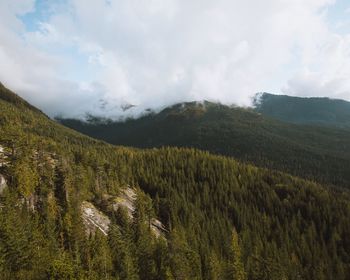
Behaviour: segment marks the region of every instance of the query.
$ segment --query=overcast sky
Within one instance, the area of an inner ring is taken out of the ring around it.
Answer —
[[[0,81],[51,116],[59,114],[71,117],[83,116],[86,112],[112,117],[121,115],[120,105],[131,104],[138,105],[136,111],[152,108],[157,108],[178,102],[205,99],[248,106],[254,93],[265,91],[300,96],[325,96],[350,100],[350,0],[136,0],[0,0]]]

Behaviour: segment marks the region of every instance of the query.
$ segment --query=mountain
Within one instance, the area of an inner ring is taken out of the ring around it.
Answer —
[[[262,93],[255,97],[254,102],[256,111],[264,115],[283,121],[299,124],[324,125],[350,129],[350,102],[335,99],[325,98],[305,98],[282,95],[275,95],[267,93]]]
[[[118,147],[82,135],[53,121],[3,87],[0,91],[0,169],[1,184],[0,203],[0,279],[136,279],[144,280],[167,279],[272,279],[350,279],[350,192],[308,181],[283,173],[238,162],[232,158],[212,154],[198,150],[181,148],[141,149]],[[202,116],[209,107],[221,109],[219,105],[207,104],[208,108],[194,106],[194,110],[178,115],[186,107],[168,109],[162,114],[176,123],[179,119]],[[255,120],[259,115],[243,111]]]
[[[33,111],[35,111],[43,114],[40,110],[30,104],[26,101],[21,98],[16,94],[13,92],[9,90],[0,82],[0,99],[6,101],[19,108],[27,108]]]
[[[297,125],[279,121],[256,112],[252,109],[246,109],[208,102],[199,103],[195,102],[179,104],[169,107],[158,113],[151,113],[137,119],[116,122],[104,120],[100,122],[96,119],[92,122],[87,122],[71,119],[59,119],[61,123],[84,134],[117,145],[124,145],[142,148],[160,147],[165,146],[190,147],[209,151],[216,154],[231,156],[242,161],[260,166],[290,173],[297,176],[323,183],[350,188],[350,131],[338,128],[306,125]]]

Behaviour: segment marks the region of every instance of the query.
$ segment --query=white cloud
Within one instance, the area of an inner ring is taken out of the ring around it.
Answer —
[[[69,116],[80,115],[87,111],[112,116],[120,114],[119,104],[128,103],[139,105],[139,111],[148,107],[157,108],[176,102],[205,99],[248,105],[253,94],[262,91],[284,92],[295,95],[342,97],[350,100],[350,83],[346,80],[350,75],[350,41],[348,35],[334,34],[327,18],[327,7],[335,2],[330,0],[267,0],[263,1],[249,0],[245,1],[231,0],[118,0],[112,1],[90,0],[88,6],[86,0],[71,0],[62,8],[53,7],[51,16],[47,21],[39,23],[40,29],[34,32],[25,32],[16,16],[33,10],[32,0],[15,11],[11,0],[3,0],[0,22],[0,63],[5,66],[0,69],[0,79],[51,115],[61,113]],[[81,70],[80,78],[68,73]],[[109,103],[101,107],[105,100]],[[74,48],[74,54],[69,53]],[[74,56],[77,52],[79,59]]]

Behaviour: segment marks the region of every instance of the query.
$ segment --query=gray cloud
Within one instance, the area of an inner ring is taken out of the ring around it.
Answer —
[[[128,112],[132,114],[138,113],[147,108],[159,108],[175,102],[206,99],[249,106],[251,96],[257,92],[264,91],[283,92],[294,95],[330,96],[350,99],[350,84],[345,77],[350,77],[350,36],[333,32],[327,14],[327,8],[335,2],[331,0],[269,0],[261,1],[251,0],[243,1],[221,0],[216,1],[202,0],[120,0],[112,1],[90,0],[88,6],[86,0],[70,0],[62,6],[52,6],[50,19],[40,23],[39,30],[28,32],[16,15],[26,13],[34,9],[33,1],[16,1],[26,3],[21,7],[11,4],[13,0],[3,0],[0,15],[0,61],[3,66],[0,70],[0,79],[50,115],[83,116],[86,112],[113,117],[124,113],[120,105],[131,104],[139,105]]]

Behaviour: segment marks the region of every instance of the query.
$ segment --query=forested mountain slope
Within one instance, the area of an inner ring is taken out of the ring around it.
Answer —
[[[263,167],[279,170],[322,183],[333,184],[348,188],[350,187],[350,130],[312,126],[288,124],[262,116],[250,109],[237,108],[208,102],[200,103],[190,103],[178,104],[165,109],[157,114],[149,114],[138,119],[129,119],[124,122],[102,121],[91,119],[88,123],[77,120],[61,119],[61,123],[78,131],[98,139],[102,139],[112,144],[123,145],[145,148],[166,146],[191,147],[209,151],[213,153],[230,156]]]
[[[18,108],[27,108],[33,111],[43,114],[40,110],[36,108],[21,98],[16,94],[9,90],[0,82],[0,99],[1,99],[10,103]]]
[[[324,98],[317,98],[313,97],[309,98],[295,97],[284,95],[275,95],[267,93],[256,95],[255,102],[255,110],[260,113],[267,116],[284,121],[299,124],[309,124],[329,126],[350,129],[350,102],[343,100]]]
[[[0,142],[6,159],[0,169],[0,174],[7,180],[7,186],[1,194],[0,221],[0,274],[3,279],[249,279],[350,279],[350,200],[348,192],[326,187],[285,174],[240,163],[231,158],[213,155],[193,149],[169,148],[142,150],[117,147],[83,136],[50,120],[46,116],[24,104],[14,105],[11,100],[0,98]],[[109,231],[107,235],[97,233],[87,236],[80,207],[86,200],[110,218]],[[108,202],[110,196],[116,196],[127,186],[134,186],[139,192],[132,218],[123,210],[111,211]],[[156,237],[150,230],[150,223],[152,217],[158,217],[169,231],[164,239]]]

